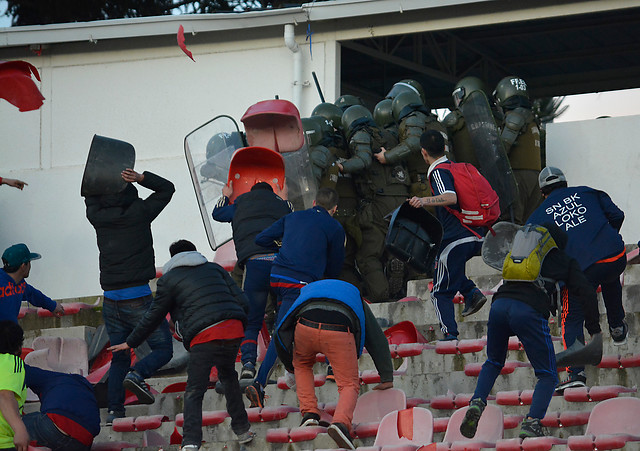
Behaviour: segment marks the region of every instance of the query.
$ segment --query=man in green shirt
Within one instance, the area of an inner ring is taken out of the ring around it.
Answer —
[[[23,342],[23,332],[20,326],[12,321],[0,321],[0,450],[8,450],[27,451],[29,443],[29,436],[21,417],[22,410],[26,397],[24,363],[20,356]]]

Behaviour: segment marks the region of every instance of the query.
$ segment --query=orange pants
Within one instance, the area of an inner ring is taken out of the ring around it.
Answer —
[[[354,411],[359,392],[359,380],[358,363],[354,335],[350,332],[335,331],[318,329],[298,323],[295,330],[293,363],[301,414],[310,413],[320,414],[317,404],[314,381],[313,367],[316,361],[317,352],[323,353],[329,360],[333,369],[336,383],[338,388],[339,397],[333,418],[333,422],[344,423],[350,430]]]

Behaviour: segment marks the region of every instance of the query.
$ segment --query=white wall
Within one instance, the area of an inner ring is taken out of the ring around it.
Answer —
[[[136,171],[149,170],[167,178],[177,186],[174,198],[153,224],[156,265],[161,266],[169,259],[168,246],[177,238],[188,238],[211,259],[214,255],[207,241],[184,157],[183,140],[190,131],[219,114],[229,114],[238,120],[251,104],[276,96],[291,101],[293,68],[292,54],[284,45],[283,37],[235,43],[190,45],[187,35],[187,45],[194,55],[195,64],[176,46],[136,48],[124,51],[108,50],[108,43],[97,42],[94,52],[78,52],[75,47],[56,46],[48,53],[28,59],[40,71],[42,78],[41,90],[46,99],[42,109],[23,114],[4,100],[0,101],[0,176],[21,179],[29,184],[23,192],[4,186],[0,189],[0,252],[16,242],[25,242],[32,250],[43,255],[42,260],[34,262],[29,282],[53,298],[64,298],[100,294],[97,249],[94,230],[86,219],[80,185],[91,139],[96,134],[131,142],[136,150]],[[335,41],[325,42],[314,35],[312,61],[304,41],[303,26],[297,26],[296,31],[302,54],[303,80],[309,82],[303,90],[299,108],[304,117],[320,102],[310,72],[315,70],[328,100],[335,99],[338,82],[335,71],[337,48]],[[146,197],[150,192],[140,186],[140,195]]]
[[[585,185],[608,192],[615,204],[625,212],[625,219],[621,232],[626,243],[630,244],[637,243],[640,238],[640,217],[638,213],[638,197],[640,193],[640,153],[637,146],[640,141],[640,116],[621,117],[549,124],[547,128],[547,165],[559,167],[565,174],[570,186]]]

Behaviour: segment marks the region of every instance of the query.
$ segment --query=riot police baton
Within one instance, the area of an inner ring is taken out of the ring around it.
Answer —
[[[325,103],[325,100],[320,86],[316,75],[315,71],[312,71],[312,75],[320,98],[322,103]]]

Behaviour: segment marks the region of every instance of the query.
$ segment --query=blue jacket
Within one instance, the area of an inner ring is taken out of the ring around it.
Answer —
[[[295,279],[304,282],[312,282],[324,277],[337,278],[341,271],[344,260],[344,254],[345,232],[339,222],[331,217],[325,208],[315,206],[306,210],[291,213],[281,218],[256,236],[255,243],[261,246],[268,247],[275,241],[281,241],[282,245],[278,254],[274,261],[271,272],[272,277],[283,276]]]
[[[5,320],[17,321],[22,301],[26,301],[35,306],[42,307],[52,312],[55,310],[57,303],[38,290],[28,284],[23,280],[17,285],[9,274],[3,269],[0,269],[0,321]]]
[[[612,201],[607,193],[585,186],[559,188],[552,192],[532,214],[526,222],[540,224],[551,221],[568,234],[568,243],[564,250],[567,255],[576,259],[583,271],[590,266],[598,261],[618,254],[624,250],[624,243],[619,232],[624,220],[624,214]]]
[[[99,410],[92,385],[82,376],[75,374],[68,374],[50,371],[31,366],[25,364],[25,383],[40,399],[40,412],[58,414],[70,419],[82,426],[95,437],[100,433],[100,417]]]
[[[354,336],[357,348],[357,354],[356,358],[360,356],[364,347],[366,347],[383,382],[393,381],[393,366],[387,340],[375,317],[366,303],[362,300],[359,290],[349,283],[339,280],[326,279],[311,283],[303,287],[298,298],[278,325],[274,334],[274,342],[278,356],[287,370],[293,372],[293,343],[298,314],[305,305],[317,302],[319,307],[329,308],[325,303],[334,301],[349,312]]]

